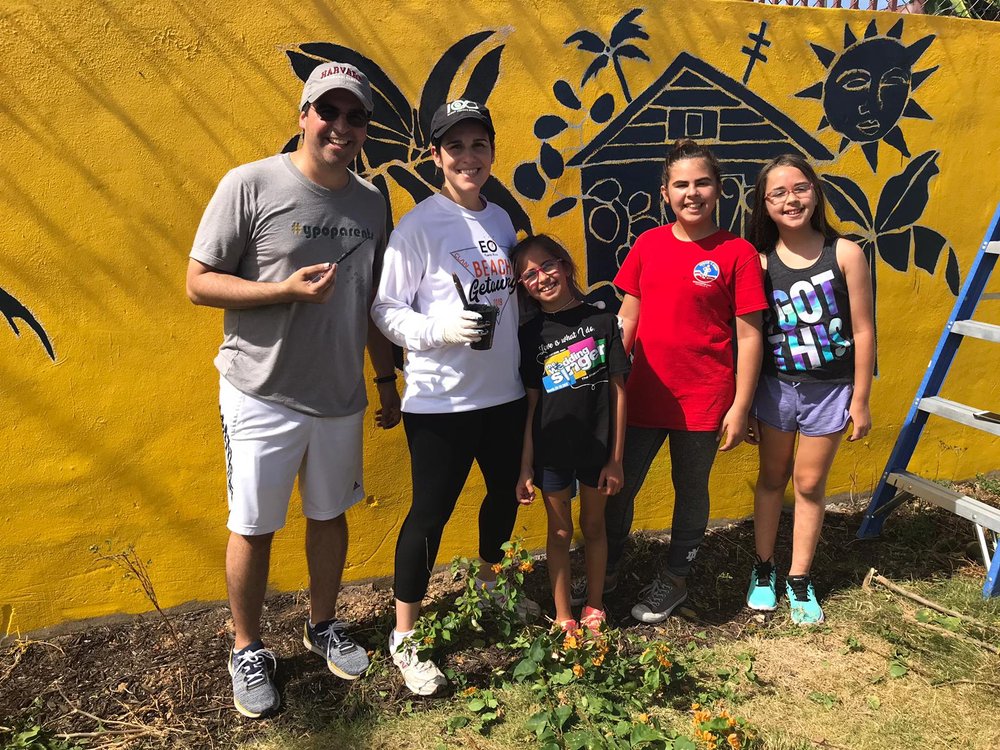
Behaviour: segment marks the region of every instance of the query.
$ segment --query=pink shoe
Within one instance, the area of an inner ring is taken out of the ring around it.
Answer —
[[[580,628],[577,620],[571,618],[566,620],[556,622],[562,632],[571,633]]]
[[[581,615],[580,624],[593,634],[597,634],[606,622],[606,614],[604,610],[599,610],[589,606],[584,606]]]

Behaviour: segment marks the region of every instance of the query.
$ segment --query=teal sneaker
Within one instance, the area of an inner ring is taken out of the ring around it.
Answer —
[[[817,600],[810,577],[806,576],[787,576],[786,581],[786,590],[790,606],[792,622],[797,625],[804,626],[824,623],[824,613]]]
[[[747,605],[750,609],[758,611],[774,611],[777,606],[776,573],[772,560],[764,561],[757,557],[751,572],[750,582],[746,599]]]

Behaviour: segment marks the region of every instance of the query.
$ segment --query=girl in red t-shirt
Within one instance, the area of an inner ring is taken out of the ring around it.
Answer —
[[[614,281],[625,294],[620,312],[626,351],[634,346],[634,361],[627,387],[628,414],[622,491],[608,502],[606,517],[609,550],[606,592],[617,584],[617,566],[632,523],[634,500],[659,449],[668,436],[675,498],[667,565],[640,594],[640,601],[632,608],[632,616],[644,622],[662,622],[687,596],[686,579],[705,533],[709,515],[708,478],[717,450],[730,451],[746,437],[749,413],[762,355],[761,311],[767,307],[757,253],[749,243],[716,226],[714,216],[722,182],[718,163],[709,149],[688,140],[676,142],[665,160],[661,196],[677,217],[674,223],[645,232],[637,239]],[[734,364],[732,335],[734,323],[738,345],[737,360]]]

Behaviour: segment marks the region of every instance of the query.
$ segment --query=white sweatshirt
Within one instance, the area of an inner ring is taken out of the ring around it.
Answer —
[[[390,340],[408,350],[404,369],[406,385],[402,401],[402,410],[411,413],[446,413],[484,408],[514,401],[525,394],[519,377],[518,316],[513,269],[508,256],[517,236],[507,212],[491,203],[479,211],[470,211],[437,193],[406,214],[392,233],[385,252],[381,279],[372,309],[373,320]],[[442,344],[440,318],[463,307],[451,274],[458,275],[469,303],[491,303],[500,310],[492,345],[490,350],[472,350],[468,344]]]

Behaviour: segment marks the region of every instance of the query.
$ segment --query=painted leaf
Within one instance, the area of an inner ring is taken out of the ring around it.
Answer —
[[[947,240],[939,233],[926,227],[917,225],[912,227],[914,251],[914,264],[930,274],[934,273],[943,250],[947,244]]]
[[[569,211],[576,205],[577,199],[576,197],[566,197],[558,201],[551,206],[548,212],[548,218],[555,218]]]
[[[879,234],[876,243],[880,257],[894,269],[903,272],[908,270],[912,231],[908,228],[902,232]]]
[[[499,75],[500,61],[505,45],[500,45],[484,55],[474,68],[465,91],[461,96],[465,99],[485,104],[494,88]]]
[[[605,178],[595,183],[588,191],[588,195],[592,196],[603,202],[610,203],[620,196],[622,192],[621,184],[615,179],[611,178]]]
[[[553,87],[553,93],[557,100],[564,106],[570,109],[579,110],[582,106],[581,102],[567,81],[561,79],[556,81]]]
[[[581,30],[569,36],[564,42],[564,45],[577,44],[577,49],[586,51],[597,54],[602,53],[606,50],[606,45],[602,39],[592,32],[585,30]]]
[[[20,338],[20,332],[14,320],[21,320],[34,332],[51,360],[55,361],[54,349],[42,325],[28,309],[16,298],[0,287],[0,314],[6,321],[16,336]]]
[[[650,59],[644,51],[634,45],[629,44],[621,46],[616,52],[618,57],[650,61]]]
[[[607,66],[610,60],[609,56],[601,55],[594,60],[587,68],[581,81],[581,87],[583,87],[590,78],[595,76],[600,70]]]
[[[482,188],[482,194],[488,201],[497,205],[504,209],[509,216],[516,231],[523,231],[530,234],[532,230],[530,218],[517,200],[510,192],[506,186],[495,177],[491,175]]]
[[[536,137],[541,140],[547,140],[561,133],[568,127],[568,123],[562,118],[556,115],[543,115],[536,120],[534,127],[534,133]]]
[[[870,206],[867,198],[859,186],[853,181],[846,177],[838,175],[824,175],[821,180],[825,187],[824,194],[831,204],[839,219],[846,222],[852,222],[866,228],[872,228],[873,219]]]
[[[297,149],[300,138],[300,134],[296,134],[290,138],[282,148],[279,153],[294,153]]]
[[[606,93],[597,98],[591,108],[590,113],[591,118],[597,123],[603,123],[610,119],[614,112],[615,103],[612,93]]]
[[[394,164],[387,167],[387,172],[397,183],[401,187],[408,192],[415,203],[417,203],[432,195],[433,191],[431,187],[424,181],[401,165]]]
[[[565,164],[562,155],[548,143],[543,143],[541,147],[539,159],[542,170],[549,179],[554,180],[562,176]]]
[[[634,20],[643,12],[643,8],[637,8],[630,11],[626,14],[616,23],[611,32],[609,40],[610,47],[615,47],[627,39],[649,39],[648,35]]]
[[[539,200],[544,194],[546,187],[546,182],[542,177],[535,162],[525,162],[515,168],[513,180],[515,189],[523,196],[532,200]]]
[[[945,277],[950,290],[953,295],[958,295],[960,286],[960,271],[957,256],[953,248],[949,248],[948,258]]]
[[[492,30],[485,30],[467,36],[455,43],[444,52],[427,77],[420,99],[418,110],[418,121],[423,139],[419,142],[426,143],[429,139],[430,125],[434,110],[447,101],[455,76],[471,52],[494,33]]]
[[[377,63],[347,47],[329,42],[315,42],[300,45],[300,50],[310,57],[305,57],[309,65],[306,78],[314,66],[326,60],[344,62],[355,66],[367,76],[373,90],[374,110],[374,118],[383,123],[391,130],[404,135],[397,136],[397,140],[407,140],[413,129],[412,109],[408,101],[396,85]],[[302,77],[293,60],[293,67],[298,75]],[[293,51],[286,53],[292,58]],[[314,58],[323,58],[319,62]]]
[[[879,233],[902,229],[916,223],[925,209],[928,199],[928,184],[931,178],[940,171],[936,162],[940,151],[928,151],[914,158],[907,166],[902,173],[891,178],[886,182],[879,199],[875,217],[875,227]]]

